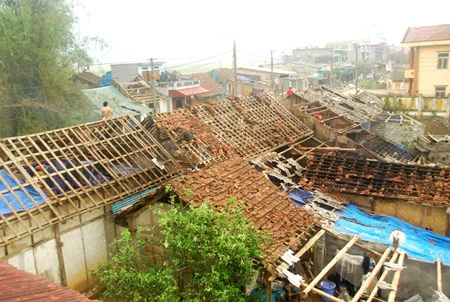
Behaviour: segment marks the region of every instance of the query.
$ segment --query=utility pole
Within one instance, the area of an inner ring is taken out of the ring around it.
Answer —
[[[152,82],[152,86],[153,102],[154,108],[152,113],[155,113],[155,110],[159,111],[159,105],[157,109],[156,107],[157,107],[156,93],[155,84],[154,65],[153,62],[153,58],[150,59],[151,63],[151,68]]]
[[[334,52],[332,47],[331,51],[331,55],[330,68],[330,87],[333,88],[333,77],[334,73],[333,69],[334,57]]]
[[[276,94],[275,89],[276,89],[274,81],[273,70],[273,50],[271,50],[271,86],[274,96],[274,100],[275,98],[275,92]]]
[[[357,43],[354,43],[355,55],[355,68],[354,72],[355,82],[355,95],[357,94],[358,86],[358,81],[357,77],[358,77],[357,69],[358,53],[358,47]]]
[[[233,45],[233,62],[234,80],[234,96],[237,96],[238,94],[237,71],[237,66],[236,49],[236,45],[234,40]]]

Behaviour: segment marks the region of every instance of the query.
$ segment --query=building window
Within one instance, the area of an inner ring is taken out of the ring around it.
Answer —
[[[442,86],[440,87],[436,87],[435,90],[435,97],[438,98],[445,98],[446,94],[446,87],[442,87]]]
[[[438,69],[448,69],[448,65],[449,53],[439,53],[438,56]]]

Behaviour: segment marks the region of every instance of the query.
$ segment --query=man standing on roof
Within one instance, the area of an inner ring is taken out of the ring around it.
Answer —
[[[102,120],[106,120],[110,118],[113,114],[113,113],[112,109],[108,106],[108,102],[107,101],[103,102],[103,104],[104,107],[101,109],[101,112],[103,116]]]

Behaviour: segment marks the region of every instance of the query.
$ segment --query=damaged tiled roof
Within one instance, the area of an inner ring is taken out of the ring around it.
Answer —
[[[290,143],[311,135],[312,131],[296,117],[280,104],[276,102],[266,94],[262,93],[257,95],[234,99],[226,98],[217,102],[197,105],[187,109],[177,110],[169,113],[157,114],[151,117],[152,121],[148,120],[144,122],[146,128],[159,135],[159,139],[164,139],[163,134],[171,139],[173,144],[175,144],[189,156],[193,155],[195,159],[188,160],[196,164],[208,162],[235,153],[245,158],[251,158],[263,153],[286,145]],[[177,135],[173,130],[177,127],[181,127],[190,131],[197,139],[190,142],[177,142]]]
[[[140,77],[136,77],[133,81],[128,81],[118,82],[115,80],[112,81],[112,85],[118,89],[123,95],[132,100],[136,102],[141,104],[145,104],[161,102],[170,102],[171,100],[169,97],[162,94],[156,90],[153,90],[151,86],[144,80]]]
[[[248,96],[235,99],[225,99],[213,104],[206,104],[192,107],[191,112],[201,120],[210,125],[214,130],[214,135],[225,144],[229,144],[239,155],[245,158],[251,158],[267,151],[272,150],[296,141],[304,137],[311,135],[312,131],[290,112],[280,104],[276,102],[266,93],[263,93],[252,96]]]
[[[345,135],[346,139],[354,145],[358,145],[371,154],[380,160],[391,162],[414,163],[416,156],[415,152],[410,151],[394,142],[376,135],[363,128],[362,125],[376,119],[383,114],[383,110],[369,100],[366,106],[367,96],[357,97],[353,100],[342,95],[324,86],[318,86],[295,94],[306,102],[296,105],[303,116],[310,117],[305,121],[311,129],[316,129],[316,135],[333,131],[335,136],[341,136]],[[330,137],[318,137],[324,141],[330,139]]]
[[[3,261],[0,261],[0,300],[3,301],[13,302],[26,301],[55,301],[80,302],[95,301],[89,299],[83,295],[69,288],[64,287],[41,276],[35,275],[22,271],[11,265]]]
[[[320,145],[313,147],[303,147],[299,144],[295,144],[281,153],[268,153],[252,162],[260,168],[264,174],[274,177],[283,189],[299,186],[307,191],[320,190],[328,194],[347,193],[409,201],[436,206],[450,206],[450,168],[443,168],[397,163],[388,163],[367,158],[355,150],[342,149]]]
[[[226,93],[226,91],[220,84],[215,81],[206,73],[197,73],[192,75],[193,78],[196,78],[200,80],[200,86],[208,90],[210,92],[202,94],[201,93],[201,97],[210,97],[220,95]]]
[[[324,192],[345,193],[350,193],[371,196],[400,199],[437,206],[450,206],[450,169],[415,165],[410,165],[395,163],[388,163],[352,158],[345,156],[337,156],[326,154],[313,154],[309,159],[303,173],[304,180],[303,181],[306,186],[309,181],[316,188]]]
[[[356,101],[349,97],[340,94],[324,86],[318,86],[296,93],[296,95],[311,103],[319,102],[323,106],[327,107],[331,111],[351,121],[361,124],[370,121],[370,119],[382,113],[382,108],[377,106],[373,106],[369,104],[366,104],[360,101]]]
[[[446,40],[450,40],[450,24],[445,24],[441,25],[427,26],[418,27],[414,27],[408,28],[405,34],[401,43],[427,42],[434,42]]]
[[[234,77],[233,72],[231,69],[223,68],[219,68],[214,71],[218,72],[216,73],[221,75],[225,78],[230,81],[234,81]]]
[[[99,87],[101,78],[95,74],[91,72],[87,71],[84,71],[84,72],[76,74],[75,77],[80,79],[87,83],[88,83],[95,87]]]
[[[29,135],[0,139],[0,226],[2,230],[0,237],[0,246],[27,236],[46,227],[102,207],[157,185],[181,173],[182,168],[142,126],[133,116],[123,116],[103,121],[85,124]],[[163,158],[166,166],[162,168],[155,163],[156,158]]]
[[[195,166],[203,165],[211,162],[220,160],[226,157],[233,153],[232,148],[228,145],[223,143],[213,135],[214,131],[211,126],[195,117],[188,109],[180,109],[166,113],[154,115],[147,119],[143,123],[144,127],[148,128],[154,137],[156,137],[161,143],[175,158],[181,162]],[[182,132],[177,130],[178,127],[188,131],[192,136],[192,140],[188,141],[181,139]],[[183,151],[177,153],[177,149]]]
[[[355,97],[354,95],[354,100],[357,101],[358,101],[364,104],[372,107],[375,106],[379,108],[380,109],[382,109],[384,105],[384,101],[378,97],[374,94],[370,93],[366,91],[360,91]]]
[[[275,185],[261,173],[257,172],[255,167],[251,166],[248,161],[238,157],[234,157],[230,159],[170,181],[169,183],[185,203],[197,205],[205,201],[210,201],[215,209],[220,210],[228,201],[230,197],[235,196],[238,202],[245,204],[244,212],[247,218],[258,228],[266,231],[274,238],[274,242],[263,248],[268,258],[274,261],[289,249],[296,251],[301,248],[302,240],[307,240],[314,235],[316,224],[316,219],[312,213],[308,212],[301,207],[294,206],[288,195],[281,193]],[[186,189],[190,189],[192,194],[188,193]]]
[[[389,162],[395,162],[411,164],[416,164],[415,160],[417,155],[416,152],[410,151],[403,146],[401,146],[391,141],[374,134],[362,128],[358,133],[352,133],[351,137],[354,142],[368,152],[373,154],[377,158],[382,161]]]

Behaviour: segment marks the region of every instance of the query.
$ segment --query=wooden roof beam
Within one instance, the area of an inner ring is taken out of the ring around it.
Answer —
[[[438,258],[436,262],[437,266],[437,290],[442,293],[443,292],[442,283],[442,275],[441,268],[442,264],[440,259]]]
[[[303,291],[303,294],[307,295],[314,287],[328,272],[344,255],[360,238],[360,236],[354,236],[347,244],[328,264],[316,277]]]

